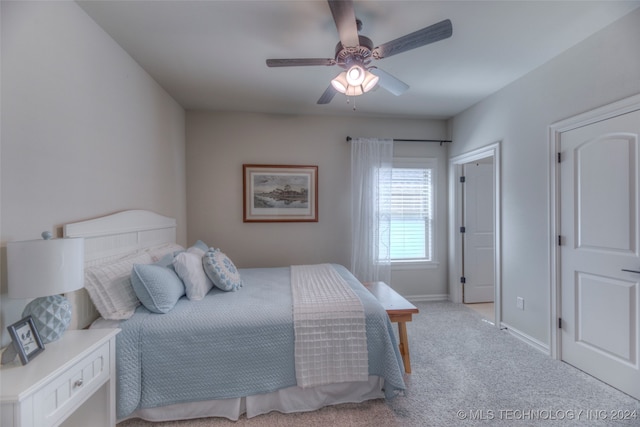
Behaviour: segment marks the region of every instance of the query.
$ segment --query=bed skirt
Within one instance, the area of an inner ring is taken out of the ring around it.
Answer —
[[[295,386],[269,393],[239,398],[185,403],[153,408],[140,409],[118,422],[128,419],[137,418],[155,422],[180,420],[211,417],[223,417],[236,422],[244,414],[249,418],[275,411],[283,413],[306,412],[316,410],[326,406],[347,403],[360,403],[368,400],[385,398],[383,390],[384,380],[376,376],[369,376],[368,382],[360,382],[329,384],[305,389]]]

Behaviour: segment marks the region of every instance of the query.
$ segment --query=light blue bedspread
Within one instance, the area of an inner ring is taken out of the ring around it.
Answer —
[[[224,292],[213,288],[202,301],[189,301],[184,296],[168,314],[155,314],[140,306],[133,317],[119,325],[122,331],[117,337],[117,416],[120,420],[140,408],[148,408],[186,402],[240,397],[265,393],[296,385],[290,267],[239,269],[245,286],[235,292]],[[401,359],[389,319],[382,307],[344,266],[333,265],[360,298],[364,307],[366,318],[367,347],[369,354],[369,374],[385,378],[385,395],[390,396],[405,388]]]

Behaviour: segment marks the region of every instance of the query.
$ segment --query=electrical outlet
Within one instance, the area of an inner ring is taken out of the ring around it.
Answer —
[[[516,307],[521,310],[524,310],[524,299],[521,297],[517,297],[516,303]]]

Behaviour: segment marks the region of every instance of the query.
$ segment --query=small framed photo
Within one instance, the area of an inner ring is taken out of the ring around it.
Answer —
[[[318,166],[272,165],[262,165],[244,164],[243,169],[243,222],[318,222]]]
[[[21,361],[22,365],[25,365],[44,350],[44,345],[39,335],[34,322],[31,316],[27,316],[19,321],[7,327],[13,341],[14,347]]]

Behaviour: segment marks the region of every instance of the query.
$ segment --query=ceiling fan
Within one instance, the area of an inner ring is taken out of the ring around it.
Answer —
[[[378,85],[397,96],[403,93],[409,88],[407,84],[381,69],[371,65],[371,61],[388,57],[432,43],[451,37],[452,33],[452,26],[451,21],[447,19],[375,47],[370,38],[357,34],[362,26],[362,22],[356,19],[352,0],[327,0],[341,40],[336,45],[334,58],[266,59],[267,67],[313,66],[330,66],[337,65],[345,70],[335,77],[317,102],[319,104],[327,104],[332,100],[336,93],[341,93],[351,96],[357,96],[369,91]]]

